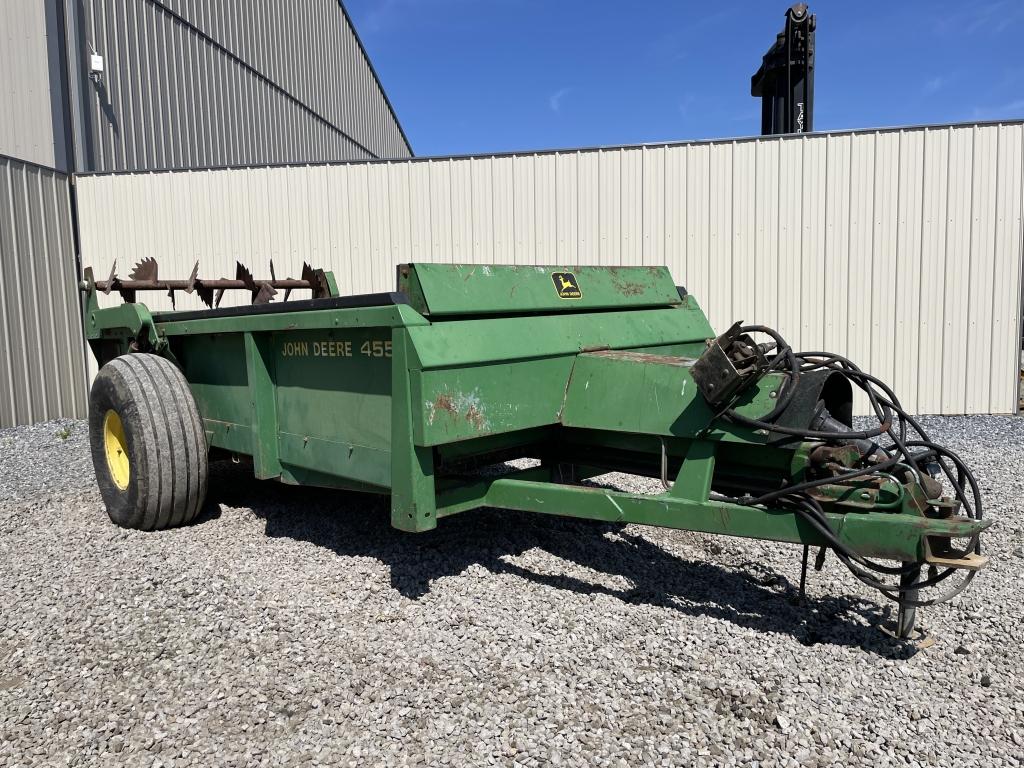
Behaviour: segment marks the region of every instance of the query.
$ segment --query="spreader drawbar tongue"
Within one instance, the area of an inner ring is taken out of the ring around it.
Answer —
[[[116,276],[116,260],[106,281],[96,281],[96,289],[108,295],[113,291],[117,291],[125,302],[135,303],[137,291],[150,291],[165,290],[174,308],[176,291],[182,291],[189,295],[196,293],[206,306],[213,308],[220,304],[226,290],[249,290],[254,305],[265,304],[272,301],[280,289],[285,291],[283,300],[287,301],[292,291],[298,289],[312,290],[312,298],[326,298],[331,295],[329,283],[324,270],[311,267],[308,263],[303,264],[301,279],[286,278],[277,280],[272,259],[270,263],[271,279],[255,279],[250,270],[240,262],[236,262],[236,279],[202,279],[198,278],[199,262],[196,262],[188,279],[184,280],[161,280],[158,275],[158,264],[154,258],[146,258],[137,263],[126,280]]]

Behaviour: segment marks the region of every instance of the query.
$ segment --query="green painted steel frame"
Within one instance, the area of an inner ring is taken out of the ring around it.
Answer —
[[[143,304],[127,304],[100,310],[92,288],[85,303],[85,332],[98,356],[142,348],[174,359],[185,371],[203,414],[210,445],[252,457],[255,477],[391,494],[392,524],[403,531],[434,529],[439,518],[487,506],[617,522],[635,523],[812,545],[825,543],[811,526],[790,510],[756,508],[710,500],[715,474],[746,473],[798,482],[808,462],[805,446],[768,443],[767,435],[719,420],[697,394],[688,366],[713,332],[693,296],[679,297],[666,270],[606,271],[574,267],[586,300],[577,312],[547,296],[552,287],[550,269],[518,268],[428,267],[419,281],[413,264],[404,280],[416,307],[438,307],[447,316],[429,318],[405,304],[177,319],[170,312],[157,323]],[[985,526],[962,518],[940,519],[924,516],[917,493],[897,487],[859,501],[858,485],[833,490],[827,513],[840,538],[863,555],[918,562],[925,556],[925,537],[966,538]],[[390,421],[387,445],[345,438],[346,413],[323,413],[323,425],[286,427],[295,414],[281,411],[285,377],[293,377],[288,401],[316,414],[312,400],[365,376],[386,352],[391,356],[386,382]],[[627,455],[649,475],[663,452],[678,466],[670,491],[651,496],[555,482],[554,465],[571,456],[577,480],[619,467]],[[437,462],[497,454],[503,450],[545,458],[541,466],[503,476],[456,479],[438,471]],[[362,360],[346,347],[338,360],[285,360],[288,344],[349,344],[368,337],[377,334]],[[747,392],[738,409],[756,417],[770,411],[781,380],[773,373]],[[538,312],[516,316],[487,315],[486,308],[501,289],[497,308],[513,308],[512,289],[521,290]]]
[[[797,513],[787,509],[754,507],[710,500],[709,495],[714,470],[716,443],[694,440],[670,490],[657,496],[629,493],[596,486],[556,484],[551,467],[537,467],[499,478],[482,478],[469,486],[442,491],[435,502],[437,519],[480,507],[502,508],[619,523],[629,523],[815,546],[827,545],[823,537]],[[830,511],[825,513],[841,540],[863,556],[912,562],[925,559],[925,538],[968,538],[989,525],[990,521],[975,522],[962,517],[947,519],[930,518],[914,512],[909,504],[896,511]],[[585,478],[604,473],[604,468],[586,467],[576,477]]]

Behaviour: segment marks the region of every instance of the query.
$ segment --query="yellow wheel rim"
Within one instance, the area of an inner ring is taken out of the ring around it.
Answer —
[[[123,491],[127,489],[130,477],[130,464],[123,424],[118,414],[113,410],[108,410],[105,416],[103,425],[104,445],[110,474],[116,486]]]

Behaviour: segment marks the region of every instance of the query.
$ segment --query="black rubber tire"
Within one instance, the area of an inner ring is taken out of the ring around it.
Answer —
[[[202,421],[187,382],[177,367],[167,359],[151,354],[136,353],[118,357],[104,365],[94,381],[90,395],[89,424],[91,453],[98,485],[111,520],[120,527],[142,530],[160,530],[192,522],[205,502],[208,482],[208,448]],[[104,424],[107,413],[112,410],[119,416],[123,430],[129,465],[129,476],[124,490],[114,481],[104,442]]]

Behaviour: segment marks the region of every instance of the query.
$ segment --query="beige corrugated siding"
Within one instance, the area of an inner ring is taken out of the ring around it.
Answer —
[[[279,274],[298,275],[303,260],[334,269],[346,294],[392,289],[395,263],[410,261],[546,264],[664,264],[699,298],[716,329],[739,319],[776,326],[798,349],[824,348],[852,356],[862,367],[891,382],[911,410],[923,413],[1015,413],[1022,247],[1022,123],[1011,122],[500,156],[430,159],[396,162],[82,177],[79,182],[84,260],[105,275],[116,258],[123,276],[141,256],[156,256],[163,275],[186,276],[197,258],[204,276],[231,276],[237,258],[262,275],[272,257]]]
[[[56,172],[0,156],[0,427],[36,422],[59,417],[84,417],[87,410],[84,347],[78,303],[67,177]]]

